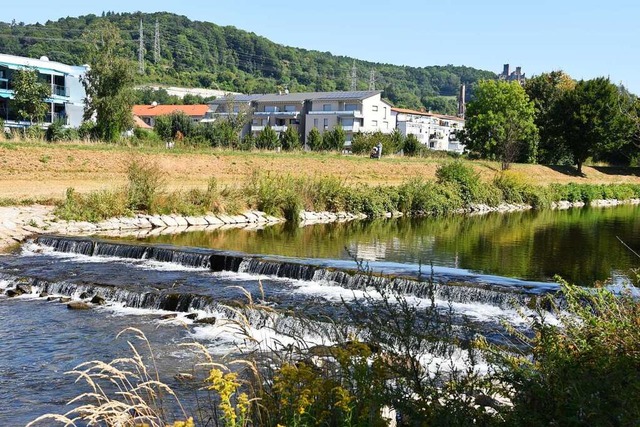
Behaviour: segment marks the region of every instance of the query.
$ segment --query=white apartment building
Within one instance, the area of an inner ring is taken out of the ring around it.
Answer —
[[[464,128],[464,119],[458,117],[406,109],[397,108],[393,108],[392,111],[396,119],[397,127],[404,137],[412,134],[417,138],[419,142],[434,150],[456,152],[461,154],[464,150],[464,146],[457,138],[456,132]]]
[[[5,122],[5,126],[26,126],[30,124],[22,120],[12,102],[14,98],[13,81],[16,70],[31,69],[36,71],[41,82],[47,84],[51,89],[49,98],[45,100],[48,105],[48,111],[43,122],[49,124],[56,120],[61,120],[67,125],[75,127],[79,126],[83,120],[84,108],[84,103],[86,95],[80,79],[86,72],[87,68],[83,66],[72,66],[50,60],[44,56],[38,59],[10,55],[0,54],[0,116]]]
[[[243,134],[249,131],[256,135],[268,125],[278,133],[286,131],[288,127],[295,127],[304,142],[310,131],[315,127],[322,133],[333,130],[339,124],[346,133],[346,147],[350,146],[354,132],[374,132],[391,133],[397,127],[391,104],[381,99],[381,91],[351,91],[337,92],[323,92],[285,93],[258,95],[240,95],[220,98],[210,103],[210,115],[211,119],[238,112],[226,111],[231,104],[235,110],[246,108],[251,110],[250,126]]]
[[[310,94],[309,101],[310,105],[306,117],[304,139],[314,127],[322,133],[333,130],[339,124],[346,133],[346,146],[350,146],[354,134],[358,132],[373,132],[392,133],[396,126],[396,119],[391,110],[393,106],[381,98],[382,91],[352,91],[348,92],[330,92]]]

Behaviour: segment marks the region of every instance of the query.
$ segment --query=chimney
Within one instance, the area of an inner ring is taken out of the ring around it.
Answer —
[[[510,65],[508,64],[504,64],[503,69],[503,75],[507,77],[508,77],[510,73],[509,74]]]

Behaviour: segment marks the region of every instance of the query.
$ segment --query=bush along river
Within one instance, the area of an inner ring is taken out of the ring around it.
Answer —
[[[434,303],[438,310],[449,313],[455,324],[471,323],[476,332],[499,344],[504,336],[503,320],[517,329],[526,327],[518,308],[530,306],[540,295],[557,292],[554,274],[586,287],[610,278],[620,282],[639,261],[631,251],[640,252],[640,206],[625,206],[604,209],[590,208],[561,211],[537,211],[442,218],[409,218],[316,225],[302,228],[286,224],[255,230],[236,229],[149,237],[143,240],[84,237],[40,236],[24,244],[17,253],[0,257],[0,425],[23,425],[46,412],[66,413],[65,403],[84,389],[65,373],[84,361],[120,358],[129,351],[126,337],[116,338],[119,332],[132,325],[145,333],[152,347],[156,364],[166,382],[188,398],[182,399],[187,412],[197,417],[202,404],[194,383],[185,380],[198,362],[192,349],[180,345],[199,342],[212,354],[221,357],[255,345],[291,346],[301,339],[309,345],[331,344],[331,325],[347,318],[350,306],[361,300],[382,297],[371,288],[391,289],[414,305]],[[69,310],[60,298],[86,301],[91,310]],[[233,333],[229,325],[242,325],[242,334]]]

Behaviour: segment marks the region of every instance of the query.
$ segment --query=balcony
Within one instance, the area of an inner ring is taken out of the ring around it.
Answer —
[[[251,132],[261,132],[267,126],[263,125],[252,125],[251,128]]]
[[[55,113],[53,114],[49,113],[45,115],[44,123],[52,123],[55,121],[61,121],[63,125],[68,125],[68,117],[63,113]]]
[[[352,110],[346,111],[348,110],[332,111],[317,110],[313,111],[309,111],[309,115],[332,115],[342,117],[363,118],[363,113],[359,110]]]
[[[279,133],[284,132],[289,128],[286,126],[273,126],[272,128],[275,132]]]
[[[69,89],[66,87],[62,85],[52,84],[51,87],[51,92],[52,96],[65,97],[69,97]]]
[[[253,115],[257,117],[271,117],[290,118],[294,118],[294,119],[299,117],[300,113],[299,111],[282,111],[268,112],[264,111],[262,112],[254,112]]]

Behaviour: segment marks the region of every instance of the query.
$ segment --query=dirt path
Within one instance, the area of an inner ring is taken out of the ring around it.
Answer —
[[[164,171],[169,189],[186,189],[196,187],[205,187],[211,177],[217,178],[220,183],[230,185],[246,182],[255,171],[298,176],[336,176],[350,183],[364,182],[371,184],[398,184],[413,177],[434,178],[437,166],[443,161],[429,159],[389,158],[376,160],[355,156],[343,156],[334,154],[286,153],[256,153],[205,151],[198,152],[130,149],[118,147],[14,143],[0,143],[0,198],[23,199],[63,199],[66,188],[72,187],[81,193],[99,189],[112,189],[125,184],[127,166],[134,159],[154,162]],[[528,181],[540,184],[573,182],[602,183],[640,182],[640,169],[630,170],[585,167],[586,178],[572,176],[567,169],[563,170],[537,165],[514,165],[514,170],[526,177]],[[498,165],[490,162],[474,162],[473,166],[484,179],[490,180],[498,172]]]

